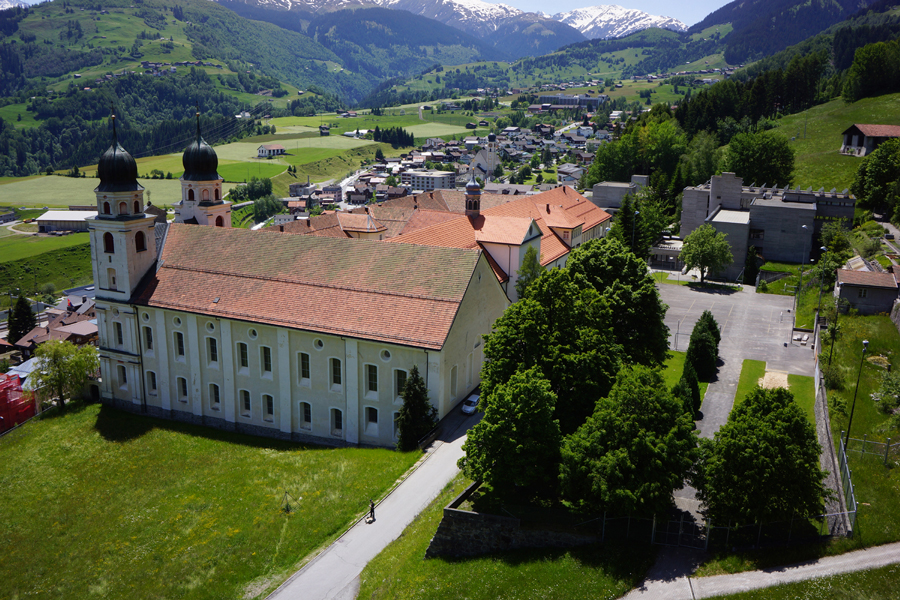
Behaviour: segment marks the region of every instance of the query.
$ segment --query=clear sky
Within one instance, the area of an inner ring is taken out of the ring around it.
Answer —
[[[672,17],[681,21],[690,26],[700,21],[713,11],[729,3],[729,0],[700,0],[673,2],[666,0],[634,0],[630,2],[621,2],[615,1],[599,2],[588,0],[556,0],[552,2],[545,0],[482,0],[491,3],[502,3],[529,12],[542,12],[550,14],[565,12],[584,7],[608,4],[615,4],[630,9],[635,9],[654,15]]]

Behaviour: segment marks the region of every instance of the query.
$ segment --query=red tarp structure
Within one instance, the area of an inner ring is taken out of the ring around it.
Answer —
[[[0,432],[10,429],[35,415],[35,408],[31,393],[22,391],[22,382],[17,375],[0,374]]]

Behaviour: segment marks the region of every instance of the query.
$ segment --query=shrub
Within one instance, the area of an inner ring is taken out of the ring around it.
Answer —
[[[838,390],[842,389],[844,384],[843,375],[838,365],[836,364],[826,364],[821,366],[821,369],[826,388],[832,390]]]
[[[686,358],[686,362],[690,363],[694,369],[699,379],[708,380],[716,373],[718,356],[716,343],[712,335],[707,331],[696,331],[691,336]]]

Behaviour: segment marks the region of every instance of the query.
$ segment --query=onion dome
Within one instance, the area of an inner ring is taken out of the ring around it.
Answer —
[[[489,133],[487,137],[489,143],[490,142],[496,142],[496,134],[492,133]]]
[[[197,138],[185,148],[183,155],[183,161],[184,173],[181,180],[190,181],[212,181],[222,179],[217,172],[218,161],[216,152],[202,138],[200,134],[199,113],[197,113]]]
[[[98,175],[101,182],[95,191],[99,192],[111,192],[134,191],[143,189],[137,181],[138,170],[134,158],[118,144],[115,123],[115,115],[112,119],[113,127],[113,143],[102,155],[98,164]]]
[[[478,183],[475,178],[475,172],[473,167],[472,172],[472,176],[466,185],[465,189],[467,195],[472,194],[481,194],[481,187]]]

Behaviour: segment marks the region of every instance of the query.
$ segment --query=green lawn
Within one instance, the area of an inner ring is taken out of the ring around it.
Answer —
[[[34,119],[32,112],[26,110],[26,103],[19,104],[10,104],[0,108],[0,116],[6,123],[10,123],[17,128],[28,128],[35,127],[39,125],[38,121]]]
[[[675,273],[659,272],[653,272],[652,275],[653,279],[658,283],[677,285],[687,285],[693,282],[692,278],[688,276],[681,276],[680,272]],[[670,276],[674,275],[674,277]]]
[[[612,544],[589,546],[570,550],[548,549],[513,551],[468,559],[422,559],[442,516],[442,509],[470,483],[460,475],[413,522],[402,535],[367,565],[362,574],[359,598],[401,600],[421,599],[454,600],[533,598],[568,600],[575,598],[618,598],[639,584],[653,560],[654,549],[637,545],[623,546]]]
[[[793,374],[788,374],[788,381],[789,389],[798,405],[803,409],[811,423],[815,424],[816,421],[814,409],[815,401],[815,382],[813,377]]]
[[[686,356],[686,352],[670,350],[669,357],[665,362],[661,371],[667,388],[670,389],[675,386],[682,376]],[[700,381],[699,384],[701,401],[704,397],[710,382]]]
[[[89,243],[89,234],[85,232],[56,237],[15,235],[3,237],[0,241],[0,263],[9,262],[31,257],[53,250],[81,245]]]
[[[754,360],[745,359],[742,364],[741,372],[734,400],[733,408],[738,406],[747,396],[751,392],[759,385],[759,380],[764,377],[766,369],[766,362]]]
[[[332,540],[365,510],[368,498],[379,498],[415,461],[421,454],[358,448],[331,449],[252,437],[124,413],[98,405],[93,405],[32,424],[0,439],[0,502],[5,511],[0,530],[4,551],[0,569],[5,597],[90,598],[262,598],[289,575],[315,549]],[[290,514],[281,509],[286,491],[293,499]]]
[[[865,98],[849,105],[840,98],[800,113],[788,116],[778,120],[778,129],[789,138],[796,138],[790,143],[796,153],[796,165],[794,185],[804,189],[811,186],[816,190],[823,186],[826,191],[835,188],[839,191],[850,187],[861,158],[841,155],[839,151],[842,141],[841,132],[854,123],[879,124],[896,124],[900,115],[900,94],[889,94],[877,97]]]
[[[5,178],[0,181],[0,201],[4,205],[16,207],[37,207],[64,208],[70,205],[93,205],[97,202],[94,190],[100,181],[92,176],[96,173],[96,165],[84,169],[89,176],[82,178],[72,178],[61,176],[41,176],[21,178]],[[139,183],[145,188],[145,199],[157,206],[170,205],[181,200],[181,185],[179,179],[139,179]],[[222,190],[228,193],[235,185],[231,183],[225,183]],[[150,170],[156,166],[146,169],[148,174]]]
[[[718,597],[724,600],[794,600],[799,599],[832,600],[894,600],[897,596],[897,591],[900,586],[900,565],[892,565],[876,569],[824,577],[757,590]]]

